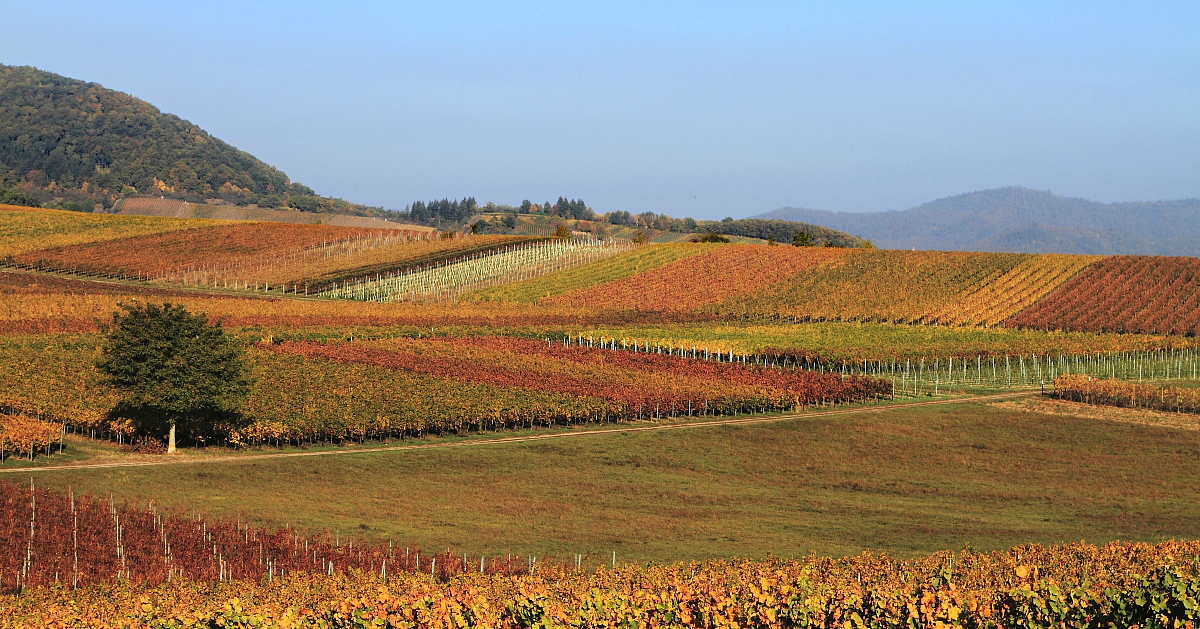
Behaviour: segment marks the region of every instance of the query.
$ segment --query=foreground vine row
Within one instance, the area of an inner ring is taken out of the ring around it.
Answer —
[[[1083,403],[1132,408],[1145,408],[1164,411],[1196,413],[1200,412],[1200,390],[1166,385],[1133,383],[1114,379],[1098,379],[1085,375],[1068,375],[1058,377],[1054,382],[1054,394],[1060,398]]]
[[[946,552],[902,562],[870,553],[843,559],[720,561],[643,567],[631,564],[585,572],[559,566],[516,576],[470,573],[447,578],[421,573],[390,573],[388,577],[356,571],[326,575],[303,573],[257,581],[199,582],[183,579],[155,586],[122,581],[73,591],[65,586],[36,588],[19,595],[0,596],[0,627],[406,627],[540,627],[724,627],[755,628],[895,627],[984,628],[1017,627],[1194,627],[1199,619],[1200,578],[1196,577],[1196,543],[1164,543],[1019,547],[998,553]]]

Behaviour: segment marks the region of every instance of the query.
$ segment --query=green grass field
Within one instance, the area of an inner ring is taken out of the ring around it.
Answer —
[[[1189,539],[1200,536],[1200,508],[1193,489],[1200,484],[1200,432],[1010,411],[974,403],[786,421],[774,424],[590,436],[561,440],[461,448],[118,469],[37,472],[36,483],[132,500],[152,499],[165,506],[319,530],[476,553],[569,554],[578,552],[629,559],[661,561],[710,557],[856,553],[867,548],[904,556],[969,544],[981,550],[1034,542]],[[106,447],[88,444],[95,458]]]

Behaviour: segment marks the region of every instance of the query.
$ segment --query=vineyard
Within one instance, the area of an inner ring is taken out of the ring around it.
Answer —
[[[616,338],[629,345],[672,347],[696,347],[711,354],[788,357],[792,359],[834,366],[853,362],[987,357],[991,356],[1116,354],[1125,353],[1147,354],[1161,350],[1182,350],[1198,346],[1196,339],[1172,336],[1045,332],[1030,329],[927,326],[863,323],[770,323],[712,321],[700,323],[602,325],[577,325],[552,328],[555,335],[589,338]],[[549,332],[535,328],[528,333],[546,336]]]
[[[1003,275],[937,312],[932,317],[933,321],[951,324],[991,327],[999,325],[1014,314],[1035,303],[1099,258],[1094,256],[1074,256],[1046,254],[1027,257]]]
[[[199,289],[376,302],[419,302],[524,303],[557,310],[579,308],[581,318],[600,312],[668,312],[673,320],[843,321],[1195,336],[1200,329],[1199,261],[1189,258],[896,251],[751,245],[677,244],[634,246],[626,241],[563,241],[531,236],[486,236],[397,229],[386,230],[314,224],[246,223],[70,213],[27,208],[0,210],[0,254],[8,265]],[[26,331],[70,329],[30,323],[15,329]]]
[[[156,278],[180,268],[220,267],[254,257],[265,260],[275,256],[324,244],[372,236],[372,230],[301,224],[241,223],[224,224],[217,223],[169,232],[134,236],[40,250],[15,256],[13,261],[51,268],[136,275]]]
[[[282,343],[272,351],[306,357],[307,363],[373,367],[471,385],[491,387],[522,396],[557,396],[558,404],[520,406],[503,404],[504,398],[483,399],[490,412],[454,413],[426,404],[412,410],[431,424],[424,430],[478,430],[520,425],[528,426],[715,415],[795,409],[801,406],[851,402],[890,394],[890,384],[869,378],[842,378],[836,375],[728,364],[656,353],[639,353],[500,337],[475,338],[401,339],[347,343]],[[397,405],[391,413],[376,411],[374,424],[366,428],[375,436],[381,431],[423,430],[396,417],[407,405]],[[439,425],[432,420],[444,416],[447,421]]]
[[[252,627],[544,627],[548,626],[799,627],[891,626],[946,627],[1187,627],[1200,620],[1200,545],[1194,543],[1021,546],[998,552],[942,552],[903,561],[869,553],[839,559],[727,560],[643,566],[595,557],[474,556],[450,551],[433,554],[387,542],[362,544],[339,533],[311,535],[283,526],[272,531],[233,520],[208,520],[201,516],[165,512],[152,503],[134,505],[4,483],[0,503],[0,586],[11,594],[0,595],[1,627],[60,625],[104,627],[197,626]]]
[[[493,574],[525,573],[529,570],[522,557],[515,561],[510,557],[475,558],[445,554],[422,554],[419,549],[360,543],[339,533],[306,537],[289,528],[270,531],[236,520],[213,520],[160,511],[152,501],[138,508],[93,496],[76,496],[37,488],[33,482],[23,486],[0,480],[0,592],[11,593],[34,587],[67,584],[71,589],[120,582],[158,585],[178,580],[206,582],[233,581],[253,582],[285,577],[290,573],[339,574],[355,571],[382,574],[390,572],[428,572],[445,577],[474,569]]]
[[[999,344],[967,346],[971,354],[946,353],[955,344],[929,345],[926,353],[911,357],[866,353],[832,359],[818,351],[778,350],[766,347],[757,352],[736,352],[724,343],[649,340],[620,335],[566,336],[542,339],[468,335],[419,339],[420,327],[406,329],[412,336],[355,340],[293,341],[256,346],[249,355],[256,385],[245,410],[253,424],[231,436],[233,442],[247,445],[330,442],[584,423],[765,412],[891,396],[916,397],[966,388],[1008,389],[1046,386],[1060,376],[1073,373],[1143,382],[1200,378],[1200,354],[1195,347],[1118,351],[1102,337],[1067,337],[1059,349],[1085,349],[1085,353],[1058,353],[1049,344],[1030,354],[1006,352],[1040,347],[1022,331],[945,329],[948,335],[997,335]],[[103,418],[118,399],[116,392],[98,383],[99,338],[87,336],[11,336],[0,343],[0,401],[19,411],[68,425],[68,430],[120,440],[129,438]],[[856,341],[875,348],[872,333],[890,329],[848,326]],[[342,338],[345,328],[314,329],[314,339]],[[1109,342],[1139,341],[1155,348],[1152,337],[1112,337]],[[772,337],[753,328],[738,330],[764,343]],[[921,332],[931,328],[903,326],[893,330]]]
[[[818,352],[780,350],[767,348],[757,353],[740,353],[692,344],[690,354],[686,344],[643,342],[643,351],[697,357],[715,361],[847,376],[862,376],[891,382],[893,396],[921,396],[963,387],[1011,389],[1044,386],[1062,375],[1079,374],[1095,374],[1128,379],[1147,380],[1196,379],[1200,374],[1200,352],[1193,348],[1073,354],[1045,351],[1028,355],[1003,352],[996,355],[974,352],[964,355],[936,353],[932,356],[922,355],[917,358],[898,358],[894,355],[871,359],[841,357],[833,361]],[[610,348],[638,351],[639,341],[609,340]],[[576,336],[575,342],[581,345],[592,342]]]
[[[466,300],[496,302],[521,302],[536,303],[543,299],[592,287],[643,272],[647,272],[667,264],[709,251],[716,245],[700,244],[669,244],[667,245],[641,247],[598,261],[568,269],[552,274],[478,290],[463,296]]]
[[[252,350],[249,355],[255,386],[244,411],[253,424],[231,435],[232,442],[253,445],[393,438],[438,433],[756,412],[849,402],[891,395],[891,383],[872,379],[735,364],[669,354],[626,351],[503,337],[402,339],[345,343],[287,342]],[[62,338],[50,343],[38,338],[13,337],[0,346],[1,404],[67,425],[69,431],[128,441],[123,427],[111,425],[104,416],[119,398],[116,392],[98,383],[98,341]]]
[[[421,304],[361,302],[318,299],[283,299],[278,291],[269,295],[219,293],[145,285],[112,284],[46,275],[0,271],[0,337],[27,334],[93,332],[99,330],[99,323],[108,320],[121,300],[138,299],[179,303],[194,311],[208,313],[210,317],[223,319],[229,328],[263,327],[282,331],[321,327],[376,327],[381,326],[496,327],[506,329],[570,324],[585,320],[614,324],[676,320],[656,314],[559,307],[542,307],[523,303],[491,304],[459,303]]]
[[[1144,408],[1174,412],[1200,413],[1200,390],[1170,386],[1162,386],[1136,383],[1119,380],[1114,378],[1098,379],[1084,375],[1064,375],[1054,380],[1054,395],[1059,398],[1083,403],[1132,408]]]
[[[190,220],[148,217],[131,217],[9,206],[0,206],[0,258],[46,249],[134,236],[181,230],[218,223],[215,221]]]
[[[1200,332],[1200,259],[1182,257],[1115,256],[1103,259],[1088,267],[1047,297],[1008,319],[1006,325],[1039,329],[1195,336]]]
[[[61,444],[62,426],[38,420],[37,418],[19,414],[0,414],[0,464],[10,456],[27,457],[32,461],[35,453],[44,449],[48,456],[52,447],[56,446],[61,450]]]
[[[385,302],[418,302],[451,300],[468,291],[545,275],[623,253],[635,245],[620,241],[592,241],[554,240],[512,246],[487,251],[440,263],[430,268],[405,271],[389,271],[380,274],[374,279],[365,279],[334,286],[319,294],[330,298]]]
[[[603,284],[544,299],[540,303],[564,305],[601,306],[620,309],[671,310],[694,310],[756,291],[792,277],[808,273],[825,265],[835,265],[851,250],[830,248],[769,247],[753,245],[725,245],[649,270]]]
[[[50,249],[14,256],[8,263],[30,269],[64,271],[68,273],[139,279],[153,283],[212,288],[315,294],[337,283],[399,270],[423,268],[474,254],[488,253],[529,239],[500,236],[475,237],[449,233],[446,238],[427,231],[384,230],[301,224],[245,223],[213,226]]]

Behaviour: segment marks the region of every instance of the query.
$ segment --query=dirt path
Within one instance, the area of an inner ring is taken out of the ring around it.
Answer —
[[[0,473],[25,473],[88,469],[190,464],[231,463],[281,458],[334,456],[384,452],[467,447],[552,440],[621,433],[633,433],[771,423],[790,420],[867,413],[877,413],[922,407],[971,403],[990,403],[1034,395],[1037,391],[1022,391],[989,395],[953,398],[870,407],[857,407],[787,415],[748,417],[649,425],[633,425],[621,427],[590,429],[485,439],[469,439],[464,441],[333,450],[285,452],[278,453],[184,457],[167,457],[98,463],[4,469]]]

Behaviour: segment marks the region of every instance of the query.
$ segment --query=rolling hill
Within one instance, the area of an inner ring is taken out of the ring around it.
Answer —
[[[1197,255],[1200,251],[1200,199],[1150,202],[1103,203],[1018,187],[1004,187],[935,200],[907,210],[869,213],[840,212],[786,207],[761,215],[757,218],[812,222],[870,239],[879,247],[890,248],[1042,253],[1177,255]]]
[[[135,97],[95,84],[69,78],[34,68],[0,65],[0,189],[7,188],[40,204],[78,211],[109,210],[122,198],[142,196],[224,204],[316,212],[382,216],[385,211],[317,195],[311,188],[291,180],[286,173],[212,136],[199,127]]]

